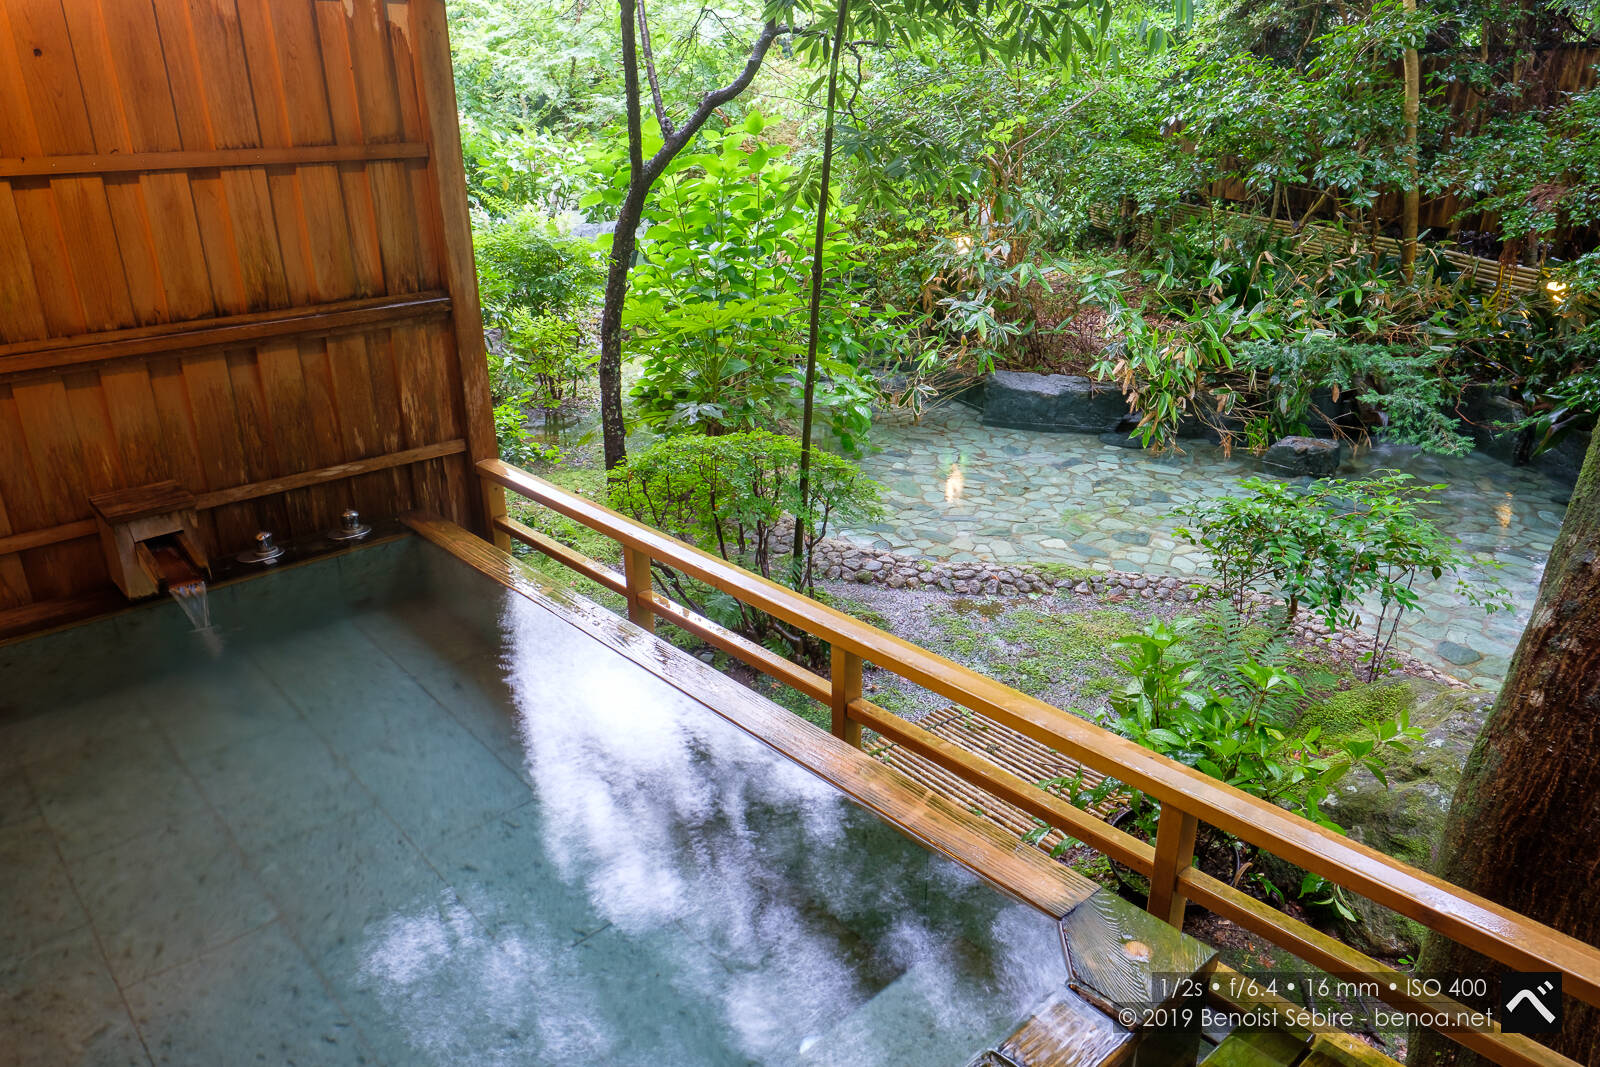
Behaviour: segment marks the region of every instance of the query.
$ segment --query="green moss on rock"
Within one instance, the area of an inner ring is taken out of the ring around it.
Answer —
[[[1432,695],[1439,687],[1413,681],[1361,683],[1344,690],[1331,693],[1307,706],[1296,723],[1296,730],[1302,733],[1314,727],[1320,727],[1325,738],[1338,738],[1361,732],[1366,727],[1385,721],[1393,721],[1403,713],[1410,713],[1417,705],[1419,698]]]

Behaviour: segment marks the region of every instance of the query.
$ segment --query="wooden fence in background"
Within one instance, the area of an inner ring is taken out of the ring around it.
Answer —
[[[346,504],[380,516],[419,506],[491,532],[471,463],[495,455],[443,0],[0,0],[0,633],[29,627],[109,588],[88,501],[96,493],[171,478],[198,494],[212,554],[239,551],[261,527],[287,538],[329,527]]]

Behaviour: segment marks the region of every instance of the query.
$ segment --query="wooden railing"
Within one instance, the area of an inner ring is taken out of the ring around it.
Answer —
[[[1221,782],[1043,702],[498,460],[483,460],[476,466],[482,478],[619,542],[625,570],[621,574],[511,518],[496,519],[497,532],[523,542],[626,599],[629,620],[649,631],[662,618],[832,709],[832,733],[858,746],[864,726],[1150,878],[1149,910],[1176,925],[1190,899],[1335,976],[1377,984],[1379,998],[1402,1010],[1434,1012],[1460,1007],[1444,997],[1412,993],[1408,976],[1192,867],[1195,833],[1204,822],[1413,920],[1512,969],[1563,972],[1565,993],[1600,1006],[1600,950]],[[1068,803],[1064,799],[867,701],[862,694],[862,666],[867,661],[956,704],[989,717],[1153,798],[1161,804],[1156,841],[1153,846]],[[652,588],[651,565],[667,566],[830,644],[832,676],[826,680],[664,597]],[[1490,1031],[1449,1031],[1451,1039],[1501,1064],[1570,1065],[1574,1062],[1523,1036]]]

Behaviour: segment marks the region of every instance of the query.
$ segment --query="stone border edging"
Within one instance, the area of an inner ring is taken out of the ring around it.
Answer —
[[[867,550],[840,538],[823,538],[815,546],[816,568],[819,579],[885,586],[892,589],[927,590],[966,596],[1005,596],[1070,594],[1091,597],[1110,603],[1141,600],[1187,603],[1201,600],[1209,583],[1173,576],[1155,576],[1125,571],[1087,572],[1057,577],[1036,566],[971,560],[958,562],[929,560],[890,551]],[[1293,624],[1295,642],[1316,645],[1353,663],[1365,644],[1356,634],[1327,628],[1319,619],[1302,617]],[[1403,653],[1390,652],[1404,674],[1421,677],[1457,688],[1468,688],[1467,683]],[[1257,598],[1264,606],[1277,602],[1263,596]]]

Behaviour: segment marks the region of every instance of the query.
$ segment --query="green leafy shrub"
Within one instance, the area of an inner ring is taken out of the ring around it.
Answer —
[[[1403,746],[1413,739],[1405,717],[1374,725],[1367,737],[1341,739],[1324,749],[1320,728],[1314,727],[1292,740],[1285,731],[1285,709],[1304,699],[1302,684],[1282,666],[1247,656],[1219,671],[1189,657],[1185,631],[1158,620],[1141,633],[1115,641],[1126,653],[1117,664],[1130,679],[1123,691],[1112,696],[1113,729],[1146,748],[1193,767],[1221,781],[1278,804],[1332,829],[1341,829],[1321,812],[1320,805],[1340,778],[1357,765],[1383,775],[1376,751],[1383,746]],[[1129,802],[1153,834],[1156,806],[1135,792]]]
[[[1320,807],[1343,776],[1360,766],[1386,782],[1383,758],[1390,751],[1407,751],[1421,739],[1403,706],[1393,719],[1380,719],[1351,734],[1328,738],[1319,725],[1291,734],[1289,724],[1306,697],[1301,683],[1281,665],[1279,651],[1270,648],[1219,658],[1195,639],[1194,623],[1173,625],[1157,620],[1140,633],[1115,641],[1126,653],[1116,662],[1129,681],[1112,699],[1112,729],[1148,749],[1340,833],[1344,831]],[[1154,841],[1161,805],[1140,791],[1112,779],[1085,789],[1080,778],[1042,783],[1066,788],[1076,804],[1097,804],[1115,796],[1127,806],[1135,831]],[[1303,898],[1349,912],[1336,889],[1321,879],[1307,878],[1299,889]],[[1246,847],[1208,826],[1196,854]]]
[[[719,433],[772,428],[798,416],[802,404],[813,216],[794,203],[794,168],[783,160],[788,149],[763,139],[764,119],[753,113],[742,126],[702,134],[696,150],[676,157],[656,186],[623,320],[640,370],[631,390],[639,417],[657,431]],[[850,448],[864,437],[871,423],[871,389],[858,370],[862,348],[872,340],[859,318],[865,311],[848,299],[841,280],[852,264],[849,246],[836,226],[824,249],[824,300],[819,335],[816,417]],[[596,204],[620,198],[626,158],[613,153],[596,159],[611,185],[590,199]]]
[[[815,591],[815,547],[832,525],[866,520],[878,514],[878,488],[850,461],[821,450],[812,453],[809,496],[803,505],[799,490],[800,441],[761,430],[713,436],[681,435],[667,437],[634,454],[611,474],[610,497],[612,505],[644,522],[809,595]],[[824,652],[813,639],[721,593],[713,592],[658,564],[657,573],[682,602],[743,634],[813,662]],[[791,560],[787,518],[803,514],[809,534],[799,561]]]
[[[556,408],[576,394],[582,379],[598,358],[597,352],[583,349],[581,332],[571,321],[550,313],[534,314],[517,307],[508,317],[502,334],[503,350],[490,355],[491,383],[496,395],[515,398],[524,406],[530,403],[549,409]]]
[[[1248,620],[1257,594],[1284,599],[1282,626],[1286,631],[1302,607],[1315,612],[1329,627],[1358,628],[1363,597],[1376,606],[1366,656],[1370,681],[1383,667],[1403,613],[1419,609],[1416,582],[1453,575],[1464,598],[1492,612],[1505,605],[1504,589],[1496,584],[1470,583],[1459,577],[1469,559],[1420,511],[1429,496],[1444,487],[1414,485],[1409,474],[1393,473],[1364,480],[1320,480],[1306,487],[1255,478],[1243,479],[1241,496],[1204,500],[1177,510],[1193,524],[1176,529],[1176,535],[1206,552],[1219,581],[1219,592]]]
[[[474,232],[474,253],[478,271],[480,298],[487,326],[503,325],[519,309],[532,314],[551,314],[575,321],[596,296],[602,275],[593,242],[561,235],[552,221],[534,209],[525,208],[505,218],[481,224]]]
[[[1318,389],[1328,390],[1336,401],[1341,394],[1358,394],[1362,405],[1381,420],[1386,439],[1415,445],[1427,451],[1446,454],[1464,454],[1472,449],[1472,439],[1461,432],[1454,408],[1466,379],[1442,369],[1451,352],[1442,347],[1412,354],[1394,346],[1355,343],[1320,330],[1288,342],[1255,341],[1238,346],[1236,367],[1251,376],[1250,392],[1266,392],[1258,417],[1266,423],[1265,435],[1271,439],[1298,434],[1341,433],[1341,428],[1324,420],[1314,426],[1313,395]],[[1235,404],[1234,413],[1243,416],[1245,404]]]

